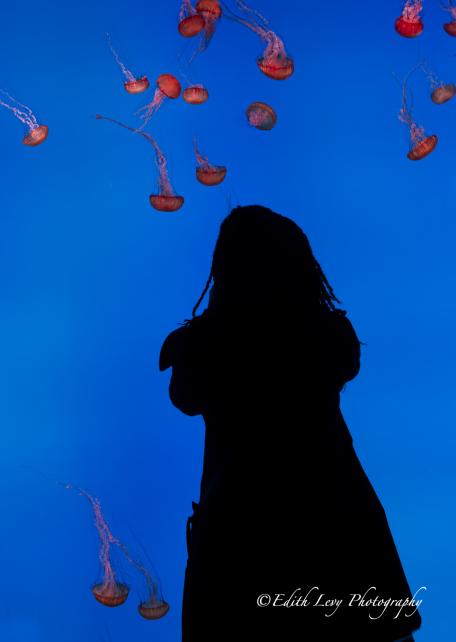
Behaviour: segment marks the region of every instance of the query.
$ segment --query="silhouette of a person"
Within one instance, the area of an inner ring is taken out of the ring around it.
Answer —
[[[354,330],[312,252],[306,235],[293,221],[261,206],[237,207],[223,221],[213,255],[212,268],[206,287],[193,311],[193,317],[167,336],[160,353],[159,369],[173,368],[169,390],[172,403],[186,415],[202,415],[205,423],[205,446],[200,498],[187,524],[188,561],[185,576],[182,618],[182,642],[249,640],[284,642],[302,640],[313,642],[341,640],[390,642],[401,639],[412,640],[411,633],[419,628],[422,620],[416,606],[399,606],[412,596],[382,506],[359,461],[339,407],[339,394],[346,383],[357,375],[360,365],[360,343]],[[201,315],[195,314],[210,286],[209,306]]]

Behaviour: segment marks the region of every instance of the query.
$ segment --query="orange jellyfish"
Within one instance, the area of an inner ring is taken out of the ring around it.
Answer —
[[[442,5],[444,10],[448,11],[451,15],[452,21],[443,24],[443,28],[447,34],[453,37],[456,37],[456,7],[454,7],[452,0],[449,1],[447,5]]]
[[[99,556],[103,571],[103,582],[96,584],[92,587],[92,592],[96,600],[102,604],[109,607],[115,607],[121,605],[127,600],[129,593],[129,588],[126,584],[119,582],[116,578],[111,561],[110,548],[112,544],[119,545],[119,541],[113,536],[102,512],[100,503],[98,499],[93,497],[84,490],[67,483],[65,488],[76,490],[90,502],[94,515],[95,523],[100,539],[100,551]]]
[[[197,35],[205,28],[205,19],[201,13],[199,13],[192,7],[191,0],[182,0],[179,16],[178,31],[184,37],[189,38]]]
[[[196,12],[203,17],[204,21],[203,37],[198,50],[197,53],[200,53],[206,49],[215,33],[216,29],[216,25],[222,15],[222,11],[221,6],[218,0],[197,0],[196,7]]]
[[[167,162],[166,158],[156,142],[149,134],[124,124],[119,121],[97,114],[95,118],[106,120],[122,127],[134,133],[138,133],[151,143],[155,151],[157,164],[159,172],[159,193],[150,195],[149,199],[151,206],[160,211],[171,212],[179,210],[182,206],[184,202],[184,197],[175,194],[169,178],[167,167]]]
[[[194,144],[194,149],[198,164],[196,171],[196,177],[199,182],[206,186],[215,186],[221,183],[225,179],[227,171],[226,167],[222,166],[216,166],[211,164],[206,157],[203,157],[199,151],[195,139]]]
[[[399,120],[409,127],[410,135],[410,148],[407,157],[411,160],[421,160],[432,152],[437,144],[439,138],[435,135],[426,135],[423,127],[417,125],[413,118],[410,110],[407,104],[407,80],[412,72],[411,71],[403,82],[402,91],[402,105],[399,114]]]
[[[444,84],[435,73],[430,69],[426,63],[422,63],[421,68],[429,83],[431,92],[431,99],[436,104],[442,104],[447,102],[455,96],[456,92],[456,85],[451,83]]]
[[[200,84],[191,85],[185,89],[182,94],[184,101],[189,104],[198,105],[203,103],[207,101],[209,96],[208,91],[204,86]]]
[[[419,36],[423,32],[424,26],[419,14],[420,14],[423,8],[423,4],[422,0],[406,0],[403,9],[401,16],[395,21],[395,28],[398,34],[404,37],[411,38]]]
[[[12,104],[6,102],[0,98],[0,105],[10,110],[16,118],[22,122],[26,126],[28,130],[22,141],[25,146],[36,146],[42,143],[48,136],[48,126],[38,124],[37,120],[31,109],[27,106],[19,102],[10,95],[6,91],[0,90],[0,93],[6,97]]]
[[[251,126],[261,130],[271,130],[275,125],[277,120],[277,116],[273,108],[264,102],[257,101],[250,104],[246,111],[247,120]]]
[[[138,94],[147,90],[150,84],[148,78],[145,76],[139,77],[135,77],[129,69],[124,64],[120,59],[117,52],[113,47],[110,34],[106,34],[109,47],[125,78],[124,87],[127,92],[131,94]]]
[[[178,98],[181,92],[181,86],[178,80],[171,74],[164,73],[160,75],[157,80],[157,87],[152,101],[136,112],[137,114],[143,111],[145,112],[141,117],[144,121],[144,122],[140,129],[144,128],[148,123],[154,112],[158,110],[166,98],[174,99]]]
[[[262,55],[257,60],[258,68],[268,77],[275,80],[283,80],[288,78],[294,73],[294,61],[287,53],[283,42],[275,32],[270,29],[268,20],[257,11],[251,8],[241,0],[236,0],[237,7],[248,17],[241,18],[230,11],[229,18],[249,28],[261,38],[266,43],[266,47]]]

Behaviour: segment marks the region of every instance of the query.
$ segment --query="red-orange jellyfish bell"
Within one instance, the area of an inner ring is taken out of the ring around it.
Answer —
[[[149,199],[150,203],[155,209],[166,212],[171,212],[179,210],[182,206],[184,202],[184,197],[175,194],[169,178],[167,167],[167,162],[166,158],[156,142],[151,135],[138,129],[131,127],[111,118],[97,114],[95,118],[109,121],[130,131],[141,135],[150,142],[154,149],[155,153],[157,166],[159,171],[159,193],[150,195]]]
[[[422,0],[406,0],[401,16],[395,21],[395,28],[398,34],[404,37],[411,38],[419,36],[423,32],[424,26],[419,14],[420,14],[423,8],[423,4]]]
[[[222,11],[220,4],[218,0],[198,0],[195,7],[197,14],[203,18],[204,24],[202,31],[202,38],[198,47],[191,59],[190,62],[192,62],[196,55],[206,50],[215,33],[217,23],[221,17]]]
[[[141,117],[145,121],[140,129],[144,128],[147,124],[155,111],[157,111],[163,103],[166,98],[174,99],[178,98],[181,92],[181,85],[177,78],[171,74],[166,73],[160,75],[157,79],[157,87],[152,101],[140,109],[137,113],[144,111],[144,113]]]
[[[447,11],[451,14],[451,18],[452,18],[451,22],[445,23],[443,24],[443,28],[447,34],[453,37],[456,37],[456,8],[451,0],[449,0],[448,5],[442,5],[443,9]]]
[[[438,139],[437,135],[426,135],[423,127],[417,125],[412,116],[407,104],[407,81],[411,74],[414,70],[407,75],[403,83],[402,94],[402,105],[399,114],[399,120],[408,126],[410,134],[410,148],[407,157],[414,161],[423,159],[431,153],[437,145]]]
[[[6,102],[0,98],[0,105],[6,108],[13,113],[13,115],[27,127],[27,131],[22,141],[25,146],[36,146],[42,143],[47,138],[49,130],[48,126],[39,124],[31,109],[18,101],[5,91],[0,90],[0,93],[6,97],[11,102]]]
[[[184,101],[189,104],[198,105],[203,103],[207,101],[209,96],[208,91],[203,85],[191,85],[184,90],[182,94]]]
[[[142,602],[138,607],[138,611],[140,615],[144,618],[148,620],[155,620],[159,619],[163,617],[168,613],[169,609],[169,605],[165,600],[156,598],[157,597],[153,596],[145,602]]]
[[[428,81],[431,93],[431,99],[436,104],[444,104],[453,98],[456,93],[456,86],[452,83],[444,83],[436,74],[433,70],[431,70],[426,62],[422,62],[420,66]]]
[[[202,156],[197,147],[196,139],[194,142],[194,149],[198,164],[196,171],[196,177],[199,182],[206,186],[215,186],[221,183],[225,179],[227,171],[227,167],[212,165],[207,158]]]
[[[257,101],[250,104],[246,111],[246,115],[249,123],[251,126],[261,130],[271,130],[275,125],[277,121],[276,111],[269,105],[261,101]]]
[[[118,54],[112,44],[110,34],[106,34],[109,47],[125,79],[124,87],[128,94],[138,94],[147,90],[150,85],[148,78],[144,76],[136,78],[120,59]]]
[[[129,587],[123,583],[117,582],[110,584],[104,583],[97,584],[92,587],[92,592],[96,600],[102,604],[109,607],[116,607],[122,605],[127,600],[129,593]]]
[[[294,71],[294,61],[287,53],[284,43],[278,35],[270,28],[268,20],[257,11],[248,6],[243,0],[236,0],[236,6],[247,16],[243,19],[231,12],[229,18],[247,27],[255,33],[266,43],[266,47],[262,55],[257,60],[257,64],[260,71],[268,77],[275,80],[284,80],[290,77]]]
[[[199,34],[205,28],[205,19],[203,15],[199,13],[192,7],[191,0],[182,0],[179,16],[178,31],[183,37],[190,38]]]

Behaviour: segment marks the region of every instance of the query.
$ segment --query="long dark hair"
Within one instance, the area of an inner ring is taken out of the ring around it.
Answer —
[[[283,303],[291,302],[310,311],[318,309],[335,310],[335,303],[340,303],[312,251],[307,236],[295,222],[261,205],[235,207],[222,223],[213,254],[212,266],[204,289],[192,311],[192,318],[196,317],[198,309],[212,283],[209,300],[208,311],[238,309],[250,304],[276,309]]]

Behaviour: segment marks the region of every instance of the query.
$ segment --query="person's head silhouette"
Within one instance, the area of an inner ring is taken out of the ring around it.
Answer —
[[[307,237],[300,227],[290,219],[259,205],[235,207],[222,223],[214,251],[211,270],[206,286],[193,311],[194,317],[207,291],[211,287],[208,309],[226,314],[246,311],[253,308],[267,314],[290,307],[304,309],[311,312],[322,307],[333,311],[338,300],[313,254]]]

